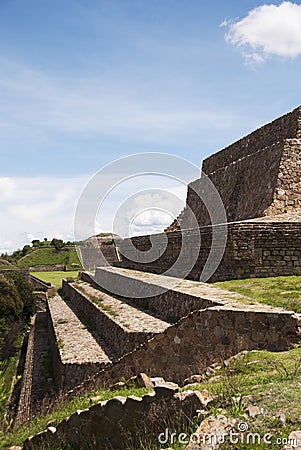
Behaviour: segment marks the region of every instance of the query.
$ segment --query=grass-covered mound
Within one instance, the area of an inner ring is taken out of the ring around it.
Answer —
[[[75,246],[69,246],[61,249],[57,249],[54,247],[41,247],[34,249],[21,258],[17,262],[17,266],[20,268],[24,268],[40,266],[66,265],[68,269],[73,269],[81,268],[81,264],[76,251]]]

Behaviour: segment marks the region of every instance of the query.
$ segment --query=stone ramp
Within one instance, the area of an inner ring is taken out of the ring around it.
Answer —
[[[95,288],[88,283],[83,281],[80,281],[71,283],[63,282],[63,294],[66,301],[79,318],[88,317],[92,327],[103,340],[109,342],[117,357],[121,357],[157,334],[161,333],[168,328],[170,324],[153,316],[148,313],[137,308],[120,299],[114,297]]]
[[[106,365],[111,363],[111,359],[75,314],[72,310],[60,296],[56,295],[48,300],[48,304],[49,334],[50,334],[55,371],[54,375],[57,389],[70,389],[75,385],[79,383],[86,377],[98,371]]]

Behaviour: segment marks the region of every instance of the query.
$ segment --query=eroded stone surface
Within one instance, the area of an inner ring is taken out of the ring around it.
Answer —
[[[110,359],[98,344],[87,329],[59,295],[57,295],[48,301],[49,308],[59,350],[62,362],[66,364],[92,362],[110,363]]]

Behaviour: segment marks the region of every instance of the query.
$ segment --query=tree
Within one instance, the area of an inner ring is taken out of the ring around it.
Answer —
[[[33,292],[32,288],[25,275],[20,272],[14,272],[7,275],[7,276],[13,283],[16,288],[20,298],[23,304],[22,313],[22,319],[29,320],[31,316],[35,313],[36,307],[36,301]]]
[[[22,250],[22,256],[24,256],[31,251],[31,246],[29,245],[24,245],[23,249]]]
[[[51,242],[51,245],[55,247],[56,250],[58,250],[62,249],[65,245],[63,241],[64,240],[53,238]]]
[[[10,317],[17,320],[22,316],[23,310],[23,303],[20,297],[17,289],[14,283],[10,280],[5,277],[0,273],[0,318],[5,317]]]

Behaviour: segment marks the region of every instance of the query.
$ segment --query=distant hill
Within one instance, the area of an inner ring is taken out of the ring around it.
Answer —
[[[24,268],[40,266],[66,265],[68,269],[74,269],[81,268],[81,264],[76,251],[75,246],[71,245],[72,246],[67,246],[60,249],[56,249],[53,247],[41,247],[34,249],[18,260],[16,264],[20,268]]]

